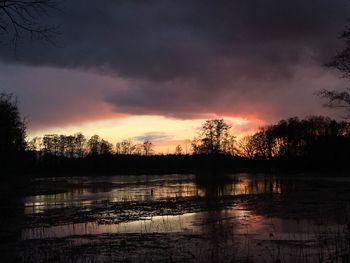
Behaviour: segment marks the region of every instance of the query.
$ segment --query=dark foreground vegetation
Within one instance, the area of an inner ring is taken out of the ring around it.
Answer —
[[[254,134],[238,140],[230,133],[231,126],[221,119],[211,120],[206,121],[199,130],[197,137],[192,140],[192,154],[184,154],[181,145],[177,146],[174,154],[154,154],[153,143],[149,141],[138,143],[128,140],[121,141],[114,145],[96,135],[88,139],[81,133],[69,136],[52,134],[26,141],[26,127],[19,114],[16,102],[11,95],[2,94],[0,98],[0,112],[1,118],[0,151],[1,167],[4,175],[21,174],[83,174],[91,173],[136,174],[189,173],[198,172],[212,174],[224,172],[251,171],[261,171],[344,170],[348,169],[347,162],[350,155],[350,124],[346,122],[341,122],[320,116],[313,116],[306,119],[291,118],[266,127],[262,128]]]

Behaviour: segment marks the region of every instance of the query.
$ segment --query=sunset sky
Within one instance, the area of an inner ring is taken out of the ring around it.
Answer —
[[[158,146],[157,151],[172,152],[177,144],[186,145],[185,140],[191,139],[202,122],[209,118],[225,118],[233,127],[233,132],[239,136],[252,132],[260,126],[293,116],[323,115],[340,118],[340,113],[323,107],[322,102],[314,93],[324,88],[340,90],[348,86],[347,81],[340,78],[340,74],[322,66],[343,46],[337,37],[348,25],[347,20],[350,16],[350,2],[346,0],[291,1],[271,0],[187,1],[148,0],[88,1],[87,0],[62,1],[59,11],[53,11],[43,20],[46,24],[58,26],[59,34],[55,36],[55,45],[22,39],[15,53],[11,46],[3,46],[0,50],[0,68],[1,90],[14,93],[18,97],[21,113],[28,120],[28,137],[39,136],[48,133],[72,134],[80,131],[88,136],[98,134],[112,142],[128,138],[140,141],[150,139]]]

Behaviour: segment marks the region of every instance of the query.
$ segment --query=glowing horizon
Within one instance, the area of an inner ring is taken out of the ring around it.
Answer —
[[[88,122],[37,129],[29,129],[27,139],[29,140],[35,137],[41,137],[46,134],[58,134],[71,135],[80,132],[88,138],[96,134],[112,143],[114,148],[116,143],[126,139],[130,139],[136,142],[141,142],[148,139],[154,144],[154,149],[156,153],[174,153],[176,145],[181,145],[185,153],[190,151],[190,145],[189,141],[195,137],[200,127],[208,118],[198,119],[191,119],[183,120],[154,115],[150,116],[138,115],[140,116],[130,116],[123,118],[111,119]],[[217,118],[222,118],[232,126],[231,130],[234,136],[238,138],[251,133],[264,124],[262,120],[251,120],[243,118],[226,116],[216,117]]]

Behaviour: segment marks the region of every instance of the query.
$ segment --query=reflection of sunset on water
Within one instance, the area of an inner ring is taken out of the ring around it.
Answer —
[[[329,186],[344,185],[344,192],[348,187],[349,180],[336,178],[333,180],[315,177],[296,178],[291,176],[241,173],[222,176],[208,182],[203,175],[152,175],[103,177],[45,178],[33,180],[39,189],[51,188],[53,184],[67,191],[62,193],[24,197],[25,215],[28,224],[18,233],[22,243],[42,242],[42,246],[52,249],[52,244],[62,243],[77,246],[90,246],[95,252],[110,246],[118,253],[138,246],[141,242],[148,252],[149,247],[163,250],[172,247],[177,252],[190,250],[194,255],[209,258],[212,263],[217,258],[230,252],[230,259],[238,255],[248,256],[255,262],[270,262],[272,251],[282,251],[288,262],[294,262],[295,256],[302,249],[307,255],[316,256],[325,236],[331,240],[342,240],[346,235],[346,223],[331,219],[332,214],[326,214],[309,219],[310,214],[315,217],[314,199],[308,199],[310,212],[305,207],[304,196],[313,196],[324,203],[317,204],[317,211],[324,211],[329,201],[326,194],[328,190],[335,190]],[[288,218],[288,211],[300,210],[300,218]],[[327,247],[327,253],[333,253],[337,248],[331,242]],[[319,186],[321,192],[314,192],[316,182]],[[64,244],[62,251],[67,249]]]
[[[197,183],[194,175],[145,176],[124,177],[120,176],[104,178],[105,183],[90,181],[87,177],[84,183],[74,185],[74,179],[65,179],[76,187],[66,192],[54,194],[32,196],[28,197],[24,200],[26,213],[39,213],[52,208],[62,208],[72,206],[78,206],[89,207],[94,203],[98,203],[102,201],[115,202],[150,201],[171,198],[181,198],[215,196],[229,196],[244,195],[264,193],[281,193],[282,189],[280,180],[275,178],[257,177],[252,178],[243,174],[238,175],[232,175],[232,180],[215,185],[205,185]],[[126,180],[122,184],[121,180]]]

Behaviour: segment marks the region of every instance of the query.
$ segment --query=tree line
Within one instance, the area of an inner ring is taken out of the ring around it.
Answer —
[[[239,143],[239,147],[242,156],[252,159],[261,159],[270,160],[276,158],[282,158],[289,159],[302,158],[306,160],[315,159],[343,158],[349,156],[350,152],[350,123],[343,121],[339,122],[326,117],[318,116],[312,116],[301,120],[296,117],[285,120],[280,120],[277,124],[264,127],[254,134],[244,137]]]
[[[231,130],[232,127],[223,119],[206,120],[198,131],[198,134],[191,142],[192,149],[191,154],[196,155],[200,154],[209,155],[225,155],[238,156],[253,159],[260,159],[270,160],[276,158],[320,158],[323,156],[335,156],[348,154],[350,135],[350,123],[343,121],[338,121],[322,116],[312,116],[305,119],[300,119],[296,117],[280,121],[276,124],[262,127],[255,133],[244,137],[237,141]],[[45,135],[41,138],[35,137],[27,143],[27,150],[36,152],[40,156],[47,155],[68,157],[73,158],[84,157],[88,155],[106,155],[110,154],[125,155],[140,155],[149,156],[155,154],[154,145],[151,141],[147,140],[141,143],[128,139],[118,142],[114,145],[106,140],[94,135],[88,139],[81,132],[73,135],[61,135],[53,134]],[[177,145],[174,154],[180,155],[183,154],[181,145]]]
[[[38,157],[47,155],[74,158],[84,157],[88,155],[106,155],[110,154],[125,155],[138,155],[149,156],[155,154],[154,148],[155,146],[149,139],[142,142],[136,142],[131,139],[126,139],[116,143],[115,145],[97,135],[94,135],[88,138],[81,133],[77,133],[73,135],[68,135],[48,134],[41,137],[35,137],[27,142],[27,151],[36,152]],[[237,155],[239,151],[237,150],[235,136],[232,135],[231,126],[223,119],[206,120],[199,130],[198,135],[191,142],[192,154],[216,154]],[[175,147],[174,154],[179,155],[184,154],[181,144]]]
[[[107,155],[112,154],[135,155],[143,155],[147,156],[154,153],[154,144],[148,140],[141,143],[135,142],[131,139],[127,139],[120,142],[117,142],[115,146],[111,143],[98,135],[94,135],[88,138],[80,132],[73,135],[68,135],[48,134],[41,137],[35,137],[27,142],[27,150],[36,153],[38,157],[49,156],[56,156],[72,158],[81,158],[90,155]]]
[[[1,166],[4,171],[29,171],[46,173],[51,171],[64,172],[79,172],[89,171],[100,172],[104,171],[126,173],[156,173],[179,172],[186,173],[196,171],[218,171],[256,170],[276,167],[288,170],[298,167],[302,169],[309,167],[316,168],[327,166],[331,168],[346,167],[347,160],[350,155],[350,123],[343,121],[338,121],[320,116],[314,116],[303,119],[293,118],[282,120],[275,124],[263,127],[253,134],[239,139],[233,134],[231,125],[223,119],[208,120],[204,122],[191,142],[192,150],[190,154],[183,154],[181,145],[177,146],[173,154],[161,155],[155,153],[154,149],[155,145],[150,141],[138,142],[128,139],[118,142],[114,145],[96,134],[88,138],[81,133],[70,135],[49,134],[26,141],[26,130],[25,121],[20,118],[16,100],[13,96],[2,94],[0,98],[0,148]]]

